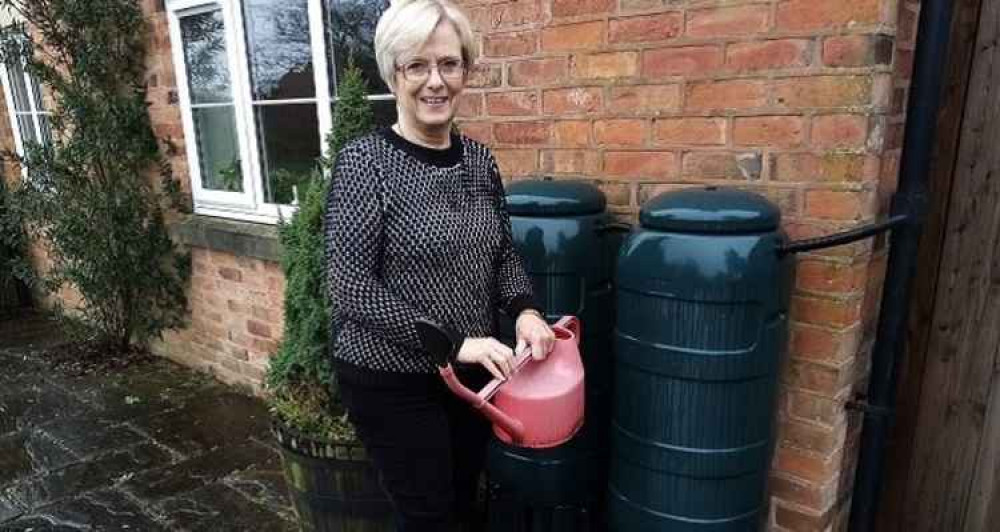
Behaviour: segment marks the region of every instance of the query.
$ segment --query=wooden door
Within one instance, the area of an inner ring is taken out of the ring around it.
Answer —
[[[1000,530],[1000,43],[1000,0],[957,1],[950,69],[939,130],[941,134],[934,165],[931,192],[932,207],[922,247],[897,416],[883,491],[878,530],[889,532],[991,532]]]

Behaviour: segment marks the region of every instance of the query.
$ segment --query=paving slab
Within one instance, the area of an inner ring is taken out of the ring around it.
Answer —
[[[271,441],[267,409],[259,399],[245,396],[207,377],[163,359],[138,360],[123,368],[98,374],[74,375],[53,367],[47,349],[65,342],[49,321],[37,317],[22,324],[0,321],[0,531],[165,530],[227,530],[280,531],[297,529],[277,451]]]
[[[156,441],[184,455],[194,454],[232,445],[237,445],[255,439],[269,439],[269,417],[259,400],[233,392],[220,391],[215,389],[181,409],[172,410],[159,415],[131,420],[129,424]]]
[[[209,452],[175,462],[167,466],[151,469],[135,475],[121,485],[121,488],[138,499],[148,503],[155,503],[165,498],[181,495],[198,489],[209,483],[218,481],[242,471],[249,470],[268,458],[266,447],[254,442],[245,442],[240,445],[221,447]]]
[[[55,443],[42,431],[35,429],[25,429],[18,432],[0,437],[0,487],[30,477],[39,475],[54,469],[73,463],[76,459],[71,452]]]
[[[2,532],[73,532],[115,530],[113,531],[156,532],[174,530],[156,521],[138,505],[120,492],[112,490],[106,490],[89,494],[40,508],[0,526]]]
[[[39,430],[48,435],[50,440],[80,458],[84,458],[105,453],[110,449],[115,450],[123,450],[140,443],[152,443],[148,438],[127,424],[101,418],[80,417],[72,419],[54,421],[40,426]]]
[[[59,469],[18,482],[3,489],[4,497],[17,502],[19,506],[27,508],[42,507],[62,499],[72,498],[83,493],[109,488],[127,480],[137,473],[151,468],[168,466],[171,462],[171,455],[163,449],[148,443],[143,443],[132,447],[121,449],[116,449],[92,459],[75,462]]]
[[[268,448],[267,460],[258,461],[247,468],[234,472],[222,479],[222,483],[239,492],[250,500],[258,504],[272,509],[286,520],[295,520],[294,512],[288,504],[288,486],[285,479],[280,454],[276,449]]]
[[[97,414],[79,399],[43,380],[27,379],[23,382],[7,385],[0,393],[0,435],[30,427],[59,420],[69,420],[93,417]]]
[[[155,359],[148,362],[127,367],[112,375],[54,375],[49,379],[60,388],[74,395],[98,411],[101,418],[114,421],[123,421],[162,414],[189,405],[193,405],[207,394],[218,394],[227,391],[208,376],[194,373],[167,360]]]
[[[238,492],[220,483],[212,483],[187,494],[167,499],[157,505],[169,516],[173,527],[194,532],[254,531],[293,532],[299,528],[294,522],[284,519],[263,507],[249,500]]]

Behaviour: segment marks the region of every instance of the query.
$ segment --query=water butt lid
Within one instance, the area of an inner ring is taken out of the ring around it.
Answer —
[[[574,216],[604,213],[606,202],[604,194],[595,185],[581,181],[524,180],[516,182],[506,187],[507,209],[510,214],[518,216],[548,217],[553,216]]]
[[[771,232],[778,228],[780,221],[780,211],[775,205],[761,195],[741,190],[721,187],[700,187],[662,193],[654,197],[643,206],[640,213],[640,222],[643,227],[663,231],[722,234]]]

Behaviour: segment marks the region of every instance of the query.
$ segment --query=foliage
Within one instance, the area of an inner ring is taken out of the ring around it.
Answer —
[[[224,168],[220,169],[217,174],[221,180],[222,190],[231,191],[240,191],[242,187],[243,179],[241,167],[241,160],[235,157],[232,162]]]
[[[51,113],[52,142],[48,145],[28,143],[23,157],[8,152],[4,155],[26,167],[28,176],[11,190],[29,236],[44,247],[50,261],[39,285],[50,291],[69,285],[80,294],[83,302],[76,317],[87,327],[88,338],[115,351],[125,352],[158,336],[164,330],[181,324],[185,309],[184,281],[189,272],[189,258],[178,252],[168,236],[163,215],[170,195],[158,192],[148,176],[158,174],[167,183],[171,176],[151,127],[144,84],[146,34],[142,13],[134,0],[0,0],[0,8],[16,14],[21,21],[4,27],[0,33],[0,62],[22,65],[51,94],[45,105]]]
[[[271,392],[271,411],[280,419],[301,432],[336,441],[353,440],[353,431],[342,414],[330,363],[330,324],[331,310],[325,285],[324,218],[328,181],[317,173],[306,187],[297,210],[289,222],[280,226],[280,238],[283,248],[282,264],[286,282],[284,335],[279,351],[270,361],[267,384]],[[347,143],[372,129],[373,117],[361,71],[351,63],[348,67],[339,85],[333,128],[326,138],[330,158],[320,160],[321,167],[328,173],[332,168],[333,158]]]
[[[20,303],[20,288],[18,280],[31,280],[31,271],[25,256],[26,244],[19,215],[13,203],[10,199],[4,179],[0,175],[0,316],[4,313],[6,309],[17,308]]]
[[[322,161],[323,166],[328,170],[332,169],[335,155],[352,140],[370,132],[373,127],[374,119],[371,103],[367,98],[368,92],[362,71],[354,64],[353,60],[349,60],[348,64],[338,85],[334,124],[333,128],[326,138],[330,158]]]
[[[271,187],[269,200],[274,203],[285,204],[298,204],[302,198],[300,197],[308,188],[315,178],[313,174],[313,168],[305,171],[299,169],[293,170],[285,168],[272,169],[270,183]]]

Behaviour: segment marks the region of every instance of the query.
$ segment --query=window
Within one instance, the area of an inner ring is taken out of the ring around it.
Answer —
[[[52,139],[49,121],[49,113],[45,109],[40,86],[34,77],[24,70],[21,62],[14,62],[4,65],[1,73],[8,110],[14,135],[16,152],[24,157],[26,147],[31,144],[50,144]]]
[[[376,123],[380,125],[390,125],[396,121],[396,110],[394,97],[379,75],[374,50],[374,33],[379,18],[389,5],[389,0],[326,0],[325,12],[327,46],[330,71],[330,92],[335,95],[335,85],[351,58],[362,71],[367,82]]]
[[[289,206],[296,204],[299,185],[310,176],[324,147],[324,139],[331,126],[337,76],[351,54],[367,75],[379,123],[395,121],[395,106],[375,67],[373,41],[375,24],[389,2],[385,0],[167,0],[172,43],[196,212],[268,223],[290,214]]]

